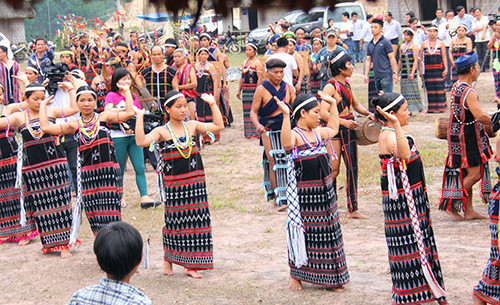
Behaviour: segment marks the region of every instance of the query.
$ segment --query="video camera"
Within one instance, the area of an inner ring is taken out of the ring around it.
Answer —
[[[488,14],[489,22],[488,26],[494,25],[499,19],[500,21],[500,14]]]
[[[143,123],[144,129],[145,134],[146,134],[152,131],[152,130],[160,125],[162,121],[162,116],[158,114],[154,114],[147,110],[146,110],[144,114],[144,119]],[[135,130],[136,118],[136,116],[135,116],[125,122],[130,128],[130,129]],[[110,124],[110,129],[115,130],[121,130],[120,125],[116,123],[112,123],[114,124]]]
[[[49,94],[50,95],[54,95],[59,87],[58,88],[58,83],[63,81],[65,77],[69,71],[69,68],[67,64],[61,62],[54,64],[51,60],[47,58],[44,62],[44,73],[49,82],[46,88]]]

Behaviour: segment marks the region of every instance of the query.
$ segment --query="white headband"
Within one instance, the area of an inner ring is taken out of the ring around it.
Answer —
[[[311,97],[307,99],[303,102],[297,106],[297,108],[293,111],[293,115],[294,115],[303,107],[307,104],[313,101],[317,101],[317,98],[315,97]]]
[[[31,70],[37,73],[38,74],[39,74],[39,70],[36,68],[31,66],[27,66],[26,69],[27,70]]]
[[[385,113],[386,112],[397,104],[403,99],[404,99],[403,95],[401,95],[391,103],[382,109]]]
[[[258,49],[256,45],[252,43],[247,43],[246,46],[250,46],[256,50]]]
[[[177,93],[179,94],[176,94],[167,99],[164,103],[164,107],[167,107],[165,106],[171,102],[171,101],[176,100],[182,97],[183,97],[185,96],[181,93]]]
[[[341,51],[336,57],[332,59],[331,64],[335,63],[337,61],[345,55],[347,54],[343,51]]]
[[[176,48],[177,46],[174,44],[167,43],[163,45],[166,47],[172,47]]]
[[[203,47],[199,48],[199,50],[197,52],[198,55],[201,51],[207,51],[205,52],[209,53],[209,50],[207,48]]]
[[[44,91],[47,89],[43,86],[36,86],[32,87],[27,87],[25,90],[25,92],[40,91]]]
[[[95,97],[93,98],[97,98],[96,92],[91,90],[83,90],[78,92],[77,91],[76,97],[78,100],[78,97],[82,94],[90,93],[91,94]]]

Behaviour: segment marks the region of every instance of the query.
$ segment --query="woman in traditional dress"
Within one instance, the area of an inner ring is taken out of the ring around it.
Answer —
[[[62,147],[56,143],[57,137],[43,132],[40,127],[39,118],[40,103],[50,103],[52,98],[45,99],[45,87],[36,82],[27,86],[25,93],[28,108],[22,113],[14,113],[5,118],[0,118],[0,128],[4,129],[10,126],[15,126],[21,134],[22,143],[22,175],[23,193],[21,198],[25,201],[26,213],[33,211],[42,244],[42,253],[57,251],[61,251],[61,258],[72,256],[69,250],[69,240],[72,218],[70,185],[68,165]],[[70,107],[66,108],[53,107],[47,110],[47,114],[51,121],[63,117],[68,117],[79,111],[76,103],[75,90],[71,82],[61,82],[60,87],[64,90],[69,91],[70,99]]]
[[[434,237],[422,161],[413,137],[405,133],[403,128],[408,125],[410,115],[407,102],[402,95],[395,93],[386,93],[372,100],[373,105],[377,110],[376,117],[384,123],[379,138],[379,145],[382,170],[381,182],[382,196],[382,204],[385,221],[385,234],[388,247],[389,262],[392,280],[392,304],[421,304],[436,301],[440,304],[447,304],[446,295],[436,244]]]
[[[454,62],[462,55],[472,51],[473,47],[472,40],[466,36],[467,28],[464,24],[459,24],[456,30],[457,36],[452,40],[449,49],[449,58],[451,59],[452,67],[452,83],[454,83],[458,80],[458,76],[456,67]]]
[[[80,87],[76,94],[78,107],[80,111],[80,119],[58,124],[49,124],[46,105],[42,102],[40,110],[40,124],[43,132],[56,135],[61,133],[68,134],[74,134],[78,142],[78,171],[77,175],[78,185],[77,205],[84,209],[94,236],[98,233],[100,229],[112,222],[121,220],[122,179],[119,165],[115,154],[114,147],[107,124],[123,122],[131,118],[135,114],[132,108],[133,102],[133,97],[127,84],[118,84],[118,86],[125,94],[126,107],[121,112],[114,112],[110,110],[99,113],[95,112],[97,93],[89,86]]]
[[[500,20],[497,20],[494,26],[495,32],[491,36],[491,38],[487,45],[488,49],[493,50],[493,59],[492,64],[493,69],[492,69],[495,88],[496,96],[498,98],[500,98]]]
[[[111,68],[104,64],[102,70],[101,68],[101,73],[95,77],[92,81],[91,86],[96,93],[96,112],[99,113],[103,112],[105,107],[106,97],[110,90],[111,80]],[[108,69],[105,73],[104,69]]]
[[[127,158],[128,155],[135,171],[136,184],[139,190],[141,203],[141,207],[145,208],[153,205],[154,201],[148,196],[147,189],[147,184],[145,175],[145,171],[143,150],[136,144],[133,127],[123,121],[118,124],[111,125],[111,135],[115,149],[117,159],[120,166],[122,179],[124,175]],[[126,106],[126,95],[128,94],[124,88],[130,88],[132,80],[130,72],[124,68],[118,68],[113,72],[111,82],[111,91],[106,95],[105,111],[121,112]],[[141,107],[136,95],[132,93],[134,106],[140,109]],[[126,203],[122,195],[122,207],[126,207]]]
[[[491,191],[490,175],[488,161],[492,155],[489,139],[485,131],[484,125],[491,125],[491,116],[480,107],[478,94],[471,84],[477,80],[479,73],[478,55],[474,52],[470,52],[460,57],[454,62],[459,78],[454,84],[451,92],[449,121],[447,138],[448,142],[448,155],[446,159],[441,199],[440,200],[439,209],[445,211],[455,220],[487,219],[486,217],[476,212],[473,207],[473,186],[481,180],[481,198],[484,203],[489,202],[489,195]],[[464,212],[463,216],[458,213]]]
[[[18,145],[15,139],[15,130],[14,126],[7,126],[7,128],[0,130],[0,245],[4,242],[17,242],[22,246],[28,244],[30,240],[38,235],[38,233],[32,211],[26,211],[26,205],[24,205],[26,218],[26,224],[21,224],[21,204],[20,199],[21,189],[16,187],[17,163]],[[0,103],[0,117],[6,117],[27,107],[27,103],[15,103],[7,105]],[[3,88],[0,84],[0,100],[3,100],[4,92]]]
[[[202,47],[198,49],[197,56],[198,60],[195,64],[196,75],[197,75],[196,99],[197,119],[201,122],[213,122],[213,115],[211,109],[200,97],[205,93],[214,95],[219,106],[218,100],[220,96],[217,79],[217,72],[215,66],[208,61],[209,51],[207,48]],[[220,132],[214,132],[215,139],[211,139],[206,133],[203,138],[204,143],[218,142],[220,139]]]
[[[340,172],[340,159],[342,158],[346,166],[346,191],[348,212],[345,217],[352,218],[364,219],[369,218],[358,211],[358,205],[357,187],[358,181],[358,156],[356,136],[356,129],[359,125],[354,119],[354,114],[352,109],[358,113],[374,119],[373,114],[360,104],[349,83],[349,79],[352,75],[354,68],[352,61],[352,56],[345,51],[336,51],[328,57],[329,67],[329,73],[332,77],[325,85],[323,92],[334,98],[338,104],[338,111],[340,114],[340,124],[339,131],[332,142],[335,152],[330,151],[331,154],[335,154],[340,157],[332,163],[332,175],[336,189],[336,179]],[[329,115],[329,103],[322,103],[322,111],[321,116],[324,121],[328,123]]]
[[[432,113],[437,113],[444,112],[447,107],[446,102],[445,79],[448,72],[446,49],[445,43],[437,39],[438,29],[435,25],[428,28],[429,38],[422,43],[422,47],[420,53],[420,77],[423,79],[427,94],[428,109],[427,112]]]
[[[323,40],[320,38],[313,38],[312,41],[312,51],[310,57],[311,57],[309,61],[310,65],[310,81],[309,79],[311,95],[312,94],[316,95],[319,90],[320,92],[321,82],[321,81],[319,77],[319,71],[317,68],[318,59],[317,54],[323,47]]]
[[[317,94],[330,106],[330,116],[327,127],[320,127],[320,103],[315,96],[308,94],[299,95],[293,103],[293,129],[291,129],[289,106],[280,100],[278,104],[284,116],[281,137],[283,147],[287,150],[288,176],[287,198],[289,214],[287,228],[290,275],[290,290],[303,290],[302,281],[333,288],[337,291],[342,291],[344,285],[350,281],[343,246],[343,241],[331,168],[331,156],[328,152],[327,145],[338,132],[339,124],[339,116],[335,99],[321,91]]]
[[[243,106],[244,132],[246,138],[250,139],[255,138],[260,138],[250,118],[250,112],[256,88],[263,82],[262,75],[263,77],[264,67],[260,60],[256,57],[257,53],[257,48],[253,43],[248,43],[245,50],[247,58],[243,64],[242,73],[240,80],[239,89],[237,94],[237,98],[242,100]]]
[[[423,105],[419,90],[417,74],[416,73],[419,61],[419,46],[413,42],[414,31],[409,28],[403,31],[404,42],[401,45],[401,54],[399,58],[399,69],[401,77],[401,94],[404,96],[408,103],[408,107],[411,114],[417,114],[423,111]]]
[[[287,49],[287,53],[293,56],[297,64],[299,72],[298,76],[293,75],[293,84],[295,88],[295,91],[297,95],[304,93],[308,93],[309,89],[308,86],[309,86],[307,77],[305,74],[305,68],[308,63],[304,61],[303,57],[296,51],[296,41],[292,33],[293,37],[287,37],[289,43]]]
[[[159,185],[157,185],[165,205],[165,225],[162,231],[163,235],[164,256],[163,273],[173,275],[172,264],[177,264],[184,267],[184,274],[197,278],[203,277],[197,270],[213,269],[213,252],[211,224],[203,163],[196,139],[197,133],[206,134],[221,131],[224,127],[221,113],[212,95],[204,94],[199,98],[210,107],[213,114],[213,123],[203,123],[192,120],[185,122],[188,110],[186,99],[182,93],[175,91],[170,91],[166,96],[164,108],[167,113],[167,124],[156,128],[145,136],[143,126],[143,117],[144,111],[137,111],[136,132],[137,141],[140,146],[147,147],[154,143],[158,154]]]
[[[491,235],[491,243],[490,257],[483,272],[482,277],[478,284],[473,291],[473,297],[474,305],[500,304],[500,275],[499,271],[500,263],[500,259],[498,245],[498,233],[500,194],[500,179],[499,179],[493,189],[490,197],[489,208],[488,207],[490,222],[489,226]],[[500,162],[498,155],[500,151],[500,141],[497,141],[496,148],[497,153],[495,157],[495,161]],[[496,172],[499,178],[500,176],[500,166],[497,165]]]
[[[184,94],[188,104],[189,112],[189,120],[196,120],[196,93],[197,81],[196,72],[193,66],[188,63],[188,56],[187,52],[183,49],[176,49],[173,53],[173,57],[174,63],[172,67],[178,71],[176,75],[178,82],[179,91]]]

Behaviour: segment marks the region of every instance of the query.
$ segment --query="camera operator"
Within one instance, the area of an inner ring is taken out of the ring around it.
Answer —
[[[49,79],[48,90],[46,91],[47,96],[54,95],[53,103],[46,107],[54,107],[59,108],[70,107],[70,97],[69,92],[57,87],[54,93],[51,84],[59,82],[61,81],[70,82],[77,88],[73,75],[69,71],[68,65],[59,63],[56,65],[51,67],[47,73]],[[77,191],[77,153],[78,145],[72,133],[67,135],[63,135],[61,139],[61,145],[65,153],[70,171],[71,185],[72,191]],[[69,120],[74,120],[80,118],[78,113],[69,117],[56,119],[56,123],[60,123]]]
[[[46,60],[49,58],[50,62],[54,60],[54,55],[53,51],[47,45],[45,39],[41,38],[36,38],[35,45],[36,53],[30,56],[27,63],[36,66],[40,72],[37,82],[42,83],[46,77],[44,70],[46,66]]]

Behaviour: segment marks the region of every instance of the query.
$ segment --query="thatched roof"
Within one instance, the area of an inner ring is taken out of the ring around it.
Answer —
[[[27,1],[17,0],[11,1],[13,0],[0,0],[0,19],[11,19],[24,18],[22,19],[29,18],[33,18],[36,16],[36,12],[32,7]],[[15,5],[12,5],[12,2],[15,2]]]

